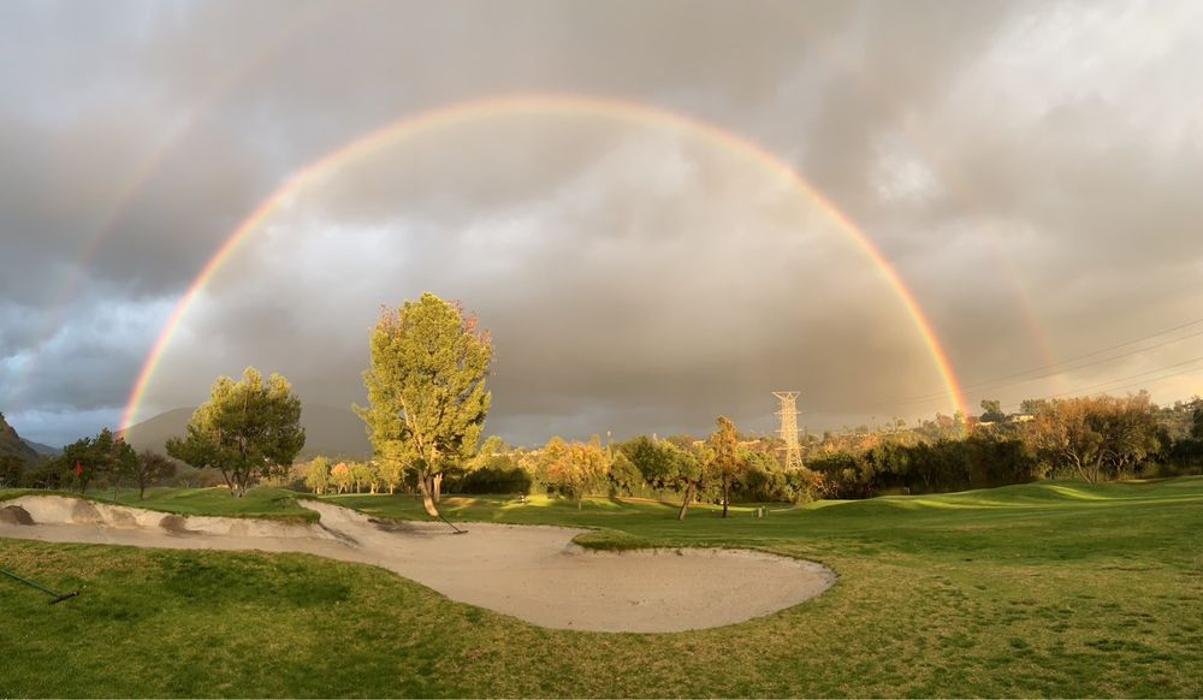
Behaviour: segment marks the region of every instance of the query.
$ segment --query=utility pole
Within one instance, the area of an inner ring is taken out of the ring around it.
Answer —
[[[780,410],[776,412],[780,419],[779,435],[785,444],[785,470],[792,470],[801,469],[803,465],[798,437],[797,415],[796,400],[801,393],[795,391],[773,392],[773,394],[780,402]]]

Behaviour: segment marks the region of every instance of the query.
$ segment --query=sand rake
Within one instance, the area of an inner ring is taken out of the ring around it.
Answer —
[[[30,587],[34,588],[51,596],[50,605],[54,605],[80,595],[80,591],[74,591],[66,593],[59,593],[44,586],[36,582],[25,578],[7,569],[0,568],[0,573]]]
[[[444,522],[451,527],[456,535],[462,534],[466,534],[469,532],[467,530],[459,528],[445,517],[444,517],[440,511],[437,515]]]

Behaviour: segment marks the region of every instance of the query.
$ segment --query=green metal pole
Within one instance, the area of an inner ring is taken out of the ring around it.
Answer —
[[[44,592],[53,596],[58,597],[58,593],[35,582],[24,578],[9,570],[0,568],[0,572],[9,577],[20,582]]]
[[[79,595],[79,591],[75,591],[63,594],[54,591],[36,582],[20,576],[13,572],[0,567],[0,573],[1,573],[21,583],[36,589],[52,596],[51,605],[56,604]]]

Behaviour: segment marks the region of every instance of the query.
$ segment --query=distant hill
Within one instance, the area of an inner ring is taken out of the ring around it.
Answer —
[[[22,441],[29,447],[43,457],[56,457],[62,454],[62,448],[54,447],[22,438]]]
[[[28,445],[6,421],[0,412],[0,457],[7,456],[15,456],[27,463],[32,463],[40,461],[41,457],[38,452]]]
[[[349,409],[340,409],[327,406],[303,404],[301,423],[306,432],[306,443],[299,458],[305,459],[318,455],[356,459],[366,459],[371,456],[372,450],[366,435],[363,421]],[[149,449],[165,454],[165,444],[168,438],[183,435],[194,408],[180,408],[168,411],[132,426],[126,432],[126,439],[136,450]]]

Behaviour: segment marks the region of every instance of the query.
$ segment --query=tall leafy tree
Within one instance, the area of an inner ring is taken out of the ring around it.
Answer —
[[[65,447],[62,454],[57,460],[62,470],[70,474],[83,494],[96,477],[108,477],[114,480],[119,479],[122,475],[131,474],[136,470],[137,456],[132,447],[127,444],[121,436],[114,435],[110,429],[104,428],[94,437],[83,438]]]
[[[222,376],[214,383],[209,400],[195,411],[188,424],[186,436],[169,438],[166,446],[169,455],[194,467],[218,469],[234,495],[243,496],[253,479],[284,473],[304,446],[305,434],[299,423],[302,408],[288,381],[280,374],[272,374],[266,381],[255,368],[246,368],[240,381]]]
[[[144,450],[137,455],[137,459],[128,463],[131,469],[130,475],[139,487],[139,498],[143,500],[146,486],[164,479],[174,476],[176,472],[176,463],[159,453],[149,450]]]
[[[682,503],[678,513],[678,520],[684,520],[691,502],[704,489],[706,480],[704,466],[709,460],[709,448],[696,449],[683,443],[679,446],[668,440],[655,441],[644,437],[639,437],[623,446],[623,451],[643,475],[646,482],[656,489],[673,491],[681,495]]]
[[[330,471],[331,463],[330,459],[319,455],[312,460],[306,471],[305,480],[305,485],[309,488],[317,495],[324,495],[331,485],[331,476]]]
[[[399,460],[391,459],[383,459],[378,455],[375,461],[375,467],[380,479],[387,488],[390,495],[394,494],[398,486],[403,485],[405,478],[405,463]]]
[[[331,482],[336,488],[339,494],[350,491],[353,485],[354,475],[351,465],[345,462],[340,462],[331,469]]]
[[[724,519],[728,516],[731,492],[734,485],[747,468],[747,463],[739,448],[736,426],[728,417],[721,416],[716,419],[717,429],[709,438],[711,458],[708,466],[720,485]]]
[[[622,450],[613,451],[610,468],[607,475],[611,494],[616,496],[621,495],[631,496],[641,492],[645,484],[642,473],[638,469]]]
[[[1121,398],[1105,396],[1056,399],[1041,405],[1026,436],[1038,453],[1055,465],[1074,471],[1087,482],[1096,483],[1108,476],[1114,477],[1135,466],[1158,449],[1157,427],[1148,395],[1143,392],[1137,395]]]
[[[553,438],[545,447],[540,457],[542,462],[541,468],[549,485],[559,493],[575,500],[579,510],[585,495],[597,488],[605,479],[610,467],[610,461],[607,451],[601,447],[600,440],[596,435],[589,443],[566,443],[558,437]]]
[[[404,460],[416,471],[418,486],[428,515],[438,516],[436,504],[444,470],[473,456],[492,398],[485,385],[492,356],[491,338],[477,328],[476,318],[466,315],[458,305],[443,300],[431,293],[425,293],[416,301],[406,301],[399,309],[384,308],[370,339],[371,361],[363,376],[370,406],[357,410],[365,422],[378,459]]]
[[[476,452],[474,456],[464,462],[463,467],[465,471],[470,472],[488,466],[493,459],[512,451],[511,447],[499,436],[493,435],[485,439]]]

